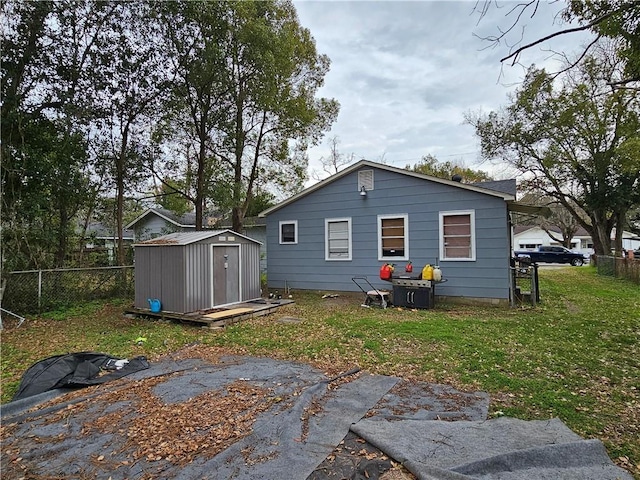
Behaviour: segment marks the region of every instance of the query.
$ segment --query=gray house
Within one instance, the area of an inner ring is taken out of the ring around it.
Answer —
[[[169,210],[161,208],[150,208],[124,227],[134,231],[136,241],[142,241],[175,232],[191,231],[195,231],[195,213],[187,213],[183,215],[177,215]]]
[[[488,188],[433,177],[385,165],[363,160],[261,213],[267,219],[268,269],[268,287],[310,290],[359,291],[351,277],[366,276],[376,288],[390,288],[390,284],[379,279],[380,267],[386,263],[393,263],[400,273],[410,260],[418,273],[425,264],[439,264],[446,282],[436,286],[436,295],[493,303],[507,303],[511,297],[510,274],[511,238],[510,211],[534,213],[536,208],[515,203],[515,181],[491,182]]]
[[[260,242],[254,240],[229,230],[205,230],[207,231],[179,232],[152,239],[135,245],[135,308],[149,308],[149,299],[159,299],[162,305],[162,310],[180,313],[187,313],[253,299],[260,297]]]
[[[86,254],[93,252],[105,252],[108,265],[114,265],[116,262],[116,255],[118,236],[114,227],[109,227],[99,222],[92,222],[87,225],[85,236],[86,238],[84,252]],[[134,231],[123,229],[122,236],[124,244],[128,251],[134,241]]]

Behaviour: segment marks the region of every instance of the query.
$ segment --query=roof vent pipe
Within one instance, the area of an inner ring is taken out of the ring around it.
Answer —
[[[459,182],[459,184],[462,180],[462,176],[458,174],[456,174],[452,176],[452,181]]]

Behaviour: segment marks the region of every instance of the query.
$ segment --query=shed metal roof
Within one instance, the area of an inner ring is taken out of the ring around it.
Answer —
[[[173,233],[158,237],[136,244],[135,247],[150,246],[165,246],[170,245],[179,246],[186,245],[217,236],[224,235],[231,235],[249,240],[257,244],[261,244],[261,242],[228,229],[224,229],[222,230],[208,230],[200,231],[178,232]]]

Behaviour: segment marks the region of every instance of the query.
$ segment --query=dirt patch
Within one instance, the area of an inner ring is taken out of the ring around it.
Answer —
[[[360,478],[386,480],[415,480],[416,477],[400,464],[389,457],[383,452],[350,431],[343,440],[334,450],[314,471],[306,480],[340,480],[350,478]]]
[[[581,312],[582,311],[581,307],[570,301],[566,300],[564,301],[567,311],[571,314],[577,314]]]
[[[344,292],[342,293],[331,293],[323,294],[321,301],[321,306],[344,306],[348,305],[352,306],[357,305],[364,302],[365,294],[360,294],[354,293]]]

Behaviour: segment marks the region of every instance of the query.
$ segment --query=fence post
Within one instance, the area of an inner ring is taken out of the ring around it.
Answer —
[[[42,270],[39,270],[38,273],[38,313],[42,312],[41,311],[41,307],[42,287]]]

